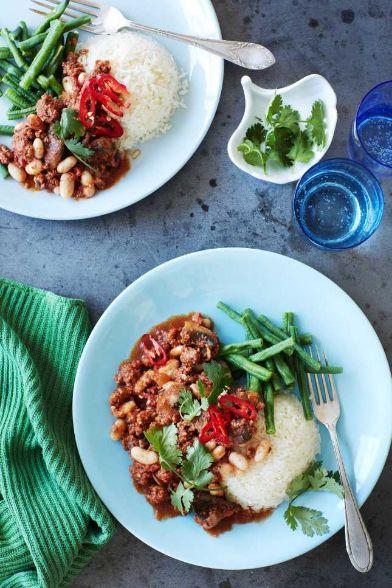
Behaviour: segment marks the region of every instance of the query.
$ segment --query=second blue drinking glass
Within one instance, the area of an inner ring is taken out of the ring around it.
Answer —
[[[365,95],[359,107],[351,129],[348,148],[349,156],[362,164],[374,173],[378,178],[392,177],[392,81],[387,81],[376,86]]]

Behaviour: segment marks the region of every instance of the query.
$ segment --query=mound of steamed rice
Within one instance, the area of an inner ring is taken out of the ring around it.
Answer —
[[[224,475],[224,481],[227,487],[227,494],[229,498],[244,507],[250,507],[255,510],[273,508],[279,505],[286,497],[285,490],[292,479],[303,472],[318,453],[320,442],[318,429],[314,421],[305,420],[301,405],[296,397],[281,395],[275,398],[275,418],[276,434],[268,436],[265,431],[265,424],[263,416],[259,416],[259,435],[269,437],[271,444],[271,450],[265,461],[261,463],[252,462],[248,469],[242,475]]]
[[[170,52],[161,44],[145,36],[132,32],[127,31],[113,34],[91,37],[83,47],[88,52],[83,52],[80,58],[87,72],[91,72],[97,60],[109,60],[111,67],[111,72],[115,78],[126,86],[130,93],[131,107],[126,110],[121,122],[125,132],[119,142],[122,149],[129,149],[154,137],[167,132],[170,127],[170,120],[175,110],[180,106],[184,106],[182,97],[187,89],[187,80],[180,72]]]

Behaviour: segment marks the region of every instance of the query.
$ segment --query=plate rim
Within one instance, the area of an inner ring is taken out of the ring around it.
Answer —
[[[178,256],[164,262],[152,268],[137,278],[115,297],[102,314],[94,326],[86,343],[79,361],[73,389],[72,412],[75,439],[79,456],[86,474],[96,493],[111,513],[111,510],[92,483],[85,467],[79,444],[78,416],[76,412],[77,406],[77,390],[83,367],[84,359],[89,347],[99,335],[100,325],[106,321],[113,305],[126,296],[130,289],[148,279],[154,274],[187,258],[203,257],[213,253],[223,254],[228,252],[235,253],[262,254],[287,259],[320,275],[338,289],[341,295],[351,302],[370,328],[373,333],[382,358],[384,366],[391,379],[390,384],[391,397],[389,405],[389,411],[392,415],[392,382],[391,369],[385,351],[376,331],[366,315],[359,306],[344,289],[323,273],[307,264],[292,257],[278,253],[262,249],[247,247],[217,247],[189,253]],[[328,535],[313,537],[314,544],[310,547],[305,545],[297,553],[263,564],[257,564],[249,566],[243,565],[220,565],[212,567],[208,565],[194,561],[189,558],[174,556],[163,547],[155,545],[153,540],[147,539],[124,525],[112,514],[115,520],[135,537],[153,549],[175,560],[209,569],[226,570],[238,570],[257,569],[286,562],[301,556],[313,550],[323,543],[327,541],[344,527],[344,517]],[[389,419],[389,442],[385,439],[383,451],[379,458],[379,466],[375,475],[374,481],[358,504],[361,509],[373,491],[384,469],[390,449],[392,440],[392,419]]]
[[[107,208],[101,212],[90,212],[71,214],[65,214],[62,216],[53,216],[49,214],[41,213],[29,213],[19,210],[15,207],[0,203],[0,209],[25,217],[44,220],[61,221],[72,221],[83,220],[93,218],[99,218],[106,215],[114,213],[132,206],[156,192],[177,175],[182,168],[188,163],[202,143],[211,127],[215,117],[222,93],[224,77],[224,60],[218,56],[215,56],[217,60],[216,77],[218,78],[218,82],[215,100],[210,113],[203,130],[193,148],[185,157],[181,159],[171,174],[161,181],[156,184],[148,191],[141,195],[135,200],[127,204],[121,204]],[[218,17],[215,9],[212,0],[198,0],[205,3],[209,11],[211,22],[216,29],[216,39],[222,39],[222,33]]]

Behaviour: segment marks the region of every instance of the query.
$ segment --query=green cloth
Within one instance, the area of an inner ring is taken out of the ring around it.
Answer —
[[[68,584],[101,546],[110,539],[114,531],[114,522],[89,483],[78,456],[72,426],[72,397],[74,380],[79,359],[90,331],[89,317],[84,301],[69,299],[0,278],[0,588],[21,587],[60,587]]]

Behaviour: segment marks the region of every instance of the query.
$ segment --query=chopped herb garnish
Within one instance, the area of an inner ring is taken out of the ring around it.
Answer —
[[[172,470],[181,463],[182,459],[181,452],[177,445],[177,428],[174,423],[169,426],[166,426],[161,429],[155,428],[144,433],[145,436],[154,449],[159,455],[161,466],[167,470]]]
[[[324,147],[326,140],[325,111],[322,100],[317,100],[312,106],[311,114],[305,121],[301,120],[300,113],[289,105],[284,105],[282,97],[278,94],[272,100],[263,119],[256,117],[258,122],[249,127],[242,142],[237,148],[242,154],[245,161],[250,165],[263,168],[266,174],[268,161],[273,161],[281,167],[291,167],[296,162],[307,163],[315,156],[314,149]]]
[[[224,391],[225,387],[229,386],[232,382],[232,378],[230,370],[226,367],[219,363],[215,361],[211,361],[211,362],[203,364],[203,368],[209,380],[212,382],[213,386],[211,391],[208,397],[208,404],[215,404],[217,401],[220,394]]]
[[[191,421],[196,417],[200,416],[202,410],[207,410],[209,405],[206,397],[202,397],[200,401],[193,397],[192,393],[188,390],[183,389],[181,392],[179,398],[179,411],[182,419],[189,421]]]
[[[54,125],[54,129],[57,136],[63,140],[65,145],[70,152],[86,166],[93,170],[95,169],[86,161],[94,155],[94,151],[85,146],[80,140],[85,134],[85,129],[78,117],[77,111],[69,108],[63,108],[60,120]]]
[[[300,525],[304,534],[311,537],[329,532],[328,522],[321,512],[304,506],[294,506],[293,503],[301,494],[310,489],[335,493],[338,497],[343,497],[343,489],[341,485],[338,472],[328,471],[321,467],[321,462],[315,460],[304,473],[293,479],[286,489],[286,493],[288,497],[288,506],[284,514],[284,519],[293,531]]]

